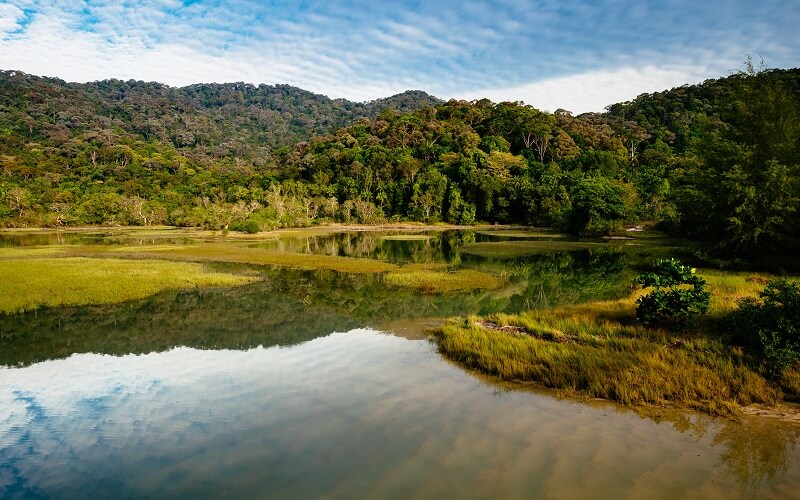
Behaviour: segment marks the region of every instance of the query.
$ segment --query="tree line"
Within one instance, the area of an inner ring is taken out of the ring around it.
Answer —
[[[0,73],[0,167],[0,226],[142,225],[161,224],[250,231],[331,221],[372,223],[406,220],[468,224],[478,221],[549,226],[587,237],[611,234],[642,221],[656,222],[672,233],[707,241],[718,253],[741,255],[796,251],[800,196],[800,70],[757,69],[748,61],[744,70],[729,77],[652,94],[607,107],[606,112],[574,116],[563,108],[550,113],[519,102],[457,101],[441,102],[422,92],[411,92],[368,104],[335,101],[286,86],[198,85],[177,89],[153,83],[108,81],[77,85],[8,71]]]

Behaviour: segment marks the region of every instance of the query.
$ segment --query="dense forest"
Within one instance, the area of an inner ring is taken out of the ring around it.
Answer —
[[[477,221],[543,225],[586,236],[612,234],[641,221],[654,222],[672,233],[706,241],[720,254],[748,256],[797,251],[800,216],[800,70],[768,70],[747,64],[744,71],[728,77],[638,97],[634,101],[610,105],[605,112],[574,116],[566,110],[542,111],[519,102],[441,101],[419,90],[368,103],[333,100],[285,85],[211,84],[176,88],[154,83],[114,80],[77,84],[10,71],[0,72],[0,227],[163,224],[249,231],[333,221],[370,223],[407,220],[469,224]]]

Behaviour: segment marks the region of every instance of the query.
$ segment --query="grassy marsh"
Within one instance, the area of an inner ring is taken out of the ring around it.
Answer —
[[[397,265],[372,259],[313,254],[282,252],[274,252],[262,249],[230,244],[203,244],[199,245],[179,245],[175,246],[167,245],[151,247],[146,246],[136,247],[116,247],[115,252],[124,255],[149,255],[155,257],[180,260],[225,262],[261,265],[270,265],[303,269],[326,269],[346,273],[358,274],[363,273],[378,273],[390,271],[397,269]]]
[[[66,246],[55,245],[50,246],[34,247],[0,247],[0,261],[8,259],[33,258],[48,257],[52,257],[64,254],[66,250]]]
[[[152,260],[97,259],[74,257],[54,259],[20,259],[3,262],[0,266],[0,313],[15,313],[32,310],[45,306],[49,307],[117,303],[146,297],[170,289],[201,287],[229,287],[253,282],[255,278],[211,271],[201,264]]]
[[[471,291],[480,289],[487,290],[494,290],[503,286],[504,281],[501,277],[481,271],[469,269],[456,270],[451,272],[430,270],[408,270],[404,267],[399,271],[387,273],[384,280],[393,285],[416,289],[424,293],[433,293],[440,294]]]
[[[388,235],[380,237],[382,240],[395,241],[426,241],[431,239],[431,236],[422,234],[397,234],[395,235]]]
[[[560,251],[572,251],[596,248],[608,247],[609,243],[565,241],[537,240],[535,241],[508,241],[472,243],[464,245],[460,248],[462,253],[475,255],[483,257],[499,259],[510,259],[539,254]]]
[[[495,236],[509,238],[524,239],[547,238],[566,238],[568,235],[545,229],[533,230],[523,230],[501,229],[495,230],[478,231],[475,233],[487,236]]]
[[[641,291],[623,299],[531,311],[516,315],[496,314],[481,318],[473,317],[451,321],[434,332],[434,339],[443,354],[464,366],[505,379],[532,382],[563,391],[568,394],[608,399],[631,405],[653,405],[691,408],[715,414],[735,413],[739,407],[756,403],[771,404],[800,398],[800,370],[796,365],[777,383],[768,382],[760,368],[742,350],[727,343],[724,320],[725,313],[733,309],[738,298],[755,295],[763,286],[766,276],[715,272],[702,272],[713,294],[711,314],[688,331],[678,332],[670,329],[645,327],[636,321],[634,301]]]

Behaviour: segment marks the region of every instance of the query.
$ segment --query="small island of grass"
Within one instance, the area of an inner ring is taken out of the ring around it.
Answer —
[[[743,407],[755,404],[775,404],[800,400],[800,369],[796,363],[778,376],[772,376],[763,361],[732,340],[728,320],[740,299],[756,296],[768,278],[744,274],[708,271],[703,273],[714,297],[709,315],[684,329],[662,326],[647,326],[636,320],[635,301],[642,292],[637,292],[624,299],[529,311],[517,315],[502,314],[454,319],[435,331],[433,337],[441,353],[465,367],[508,380],[532,383],[561,390],[565,394],[582,397],[610,399],[627,405],[652,405],[694,409],[714,414],[735,414]]]

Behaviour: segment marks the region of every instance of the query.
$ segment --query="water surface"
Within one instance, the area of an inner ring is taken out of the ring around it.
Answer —
[[[109,306],[54,308],[0,318],[0,497],[160,497],[225,496],[251,498],[569,498],[604,497],[641,498],[793,498],[800,489],[800,427],[761,417],[735,421],[660,410],[641,415],[613,404],[559,399],[553,391],[539,391],[469,373],[443,359],[426,338],[425,329],[452,315],[521,310],[625,295],[632,275],[648,253],[618,245],[577,252],[556,252],[519,259],[489,260],[460,254],[459,246],[491,236],[451,231],[415,241],[386,240],[377,233],[352,233],[321,237],[276,240],[260,244],[268,251],[288,251],[375,258],[399,263],[432,262],[504,273],[508,285],[499,290],[433,297],[386,285],[381,276],[217,264],[220,269],[260,273],[261,282],[229,289],[171,291],[147,299]],[[123,236],[93,235],[100,244],[131,244]],[[23,240],[5,240],[5,244],[27,244]]]

